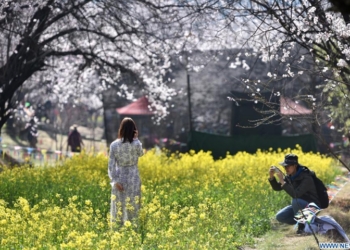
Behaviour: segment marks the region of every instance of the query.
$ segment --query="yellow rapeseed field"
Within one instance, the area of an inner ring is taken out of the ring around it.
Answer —
[[[142,207],[137,221],[129,222],[120,228],[109,224],[110,187],[107,171],[107,158],[104,154],[95,155],[81,154],[55,166],[16,168],[3,171],[0,175],[0,249],[7,249],[224,249],[234,249],[240,246],[253,243],[255,237],[261,235],[270,229],[270,222],[276,211],[291,201],[284,192],[273,192],[267,180],[269,167],[282,161],[286,153],[293,152],[299,156],[299,162],[315,171],[319,177],[329,184],[338,172],[332,159],[318,154],[302,152],[301,147],[292,150],[259,152],[252,154],[241,152],[235,155],[229,155],[219,160],[214,160],[209,152],[191,152],[184,154],[171,154],[167,152],[152,150],[140,158],[139,165],[142,182]]]

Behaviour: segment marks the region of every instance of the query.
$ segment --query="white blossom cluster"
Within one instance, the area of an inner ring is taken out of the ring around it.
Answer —
[[[26,81],[25,85],[29,88],[41,82],[51,83],[52,87],[52,95],[60,102],[67,102],[71,99],[90,104],[92,99],[98,100],[101,93],[115,85],[119,90],[117,94],[134,100],[134,92],[123,80],[123,73],[133,72],[141,83],[144,92],[149,98],[152,104],[151,109],[155,109],[160,120],[169,113],[169,100],[182,91],[174,89],[174,80],[166,78],[172,65],[172,58],[177,55],[177,59],[185,64],[188,71],[197,72],[204,70],[207,63],[217,59],[217,51],[228,49],[242,49],[242,52],[227,57],[227,67],[233,70],[250,71],[255,67],[242,57],[257,57],[268,65],[272,62],[281,62],[282,70],[278,72],[272,68],[260,78],[268,77],[272,81],[293,79],[303,76],[306,71],[302,66],[305,62],[305,55],[313,57],[321,75],[332,73],[333,78],[339,77],[349,67],[350,53],[348,42],[350,35],[350,26],[346,24],[341,14],[325,11],[329,6],[326,1],[295,0],[276,1],[211,1],[205,0],[189,1],[167,0],[134,1],[96,0],[26,0],[14,1],[4,0],[0,7],[0,22],[4,32],[0,33],[0,67],[6,65],[8,56],[17,54],[18,45],[22,43],[25,36],[33,37],[42,20],[34,18],[37,11],[48,7],[50,10],[46,27],[39,35],[40,54],[44,59],[45,66]],[[268,83],[254,79],[254,81],[241,81],[253,91],[262,92]],[[212,55],[198,62],[191,53],[196,50],[213,51]],[[307,53],[295,57],[295,49],[302,43]],[[329,91],[331,80],[320,87]],[[8,85],[0,85],[0,94],[8,89]],[[281,93],[272,87],[274,96]],[[28,46],[28,54],[34,49]],[[270,11],[265,8],[270,5]],[[244,54],[244,49],[250,50]],[[294,59],[294,64],[289,62]],[[318,14],[324,12],[324,16]],[[254,88],[250,86],[254,82]]]
[[[169,55],[176,52],[178,48],[182,49],[184,40],[178,39],[178,43],[174,44],[174,38],[184,37],[181,21],[182,15],[166,5],[174,1],[152,1],[148,3],[141,1],[100,1],[78,0],[70,1],[54,0],[46,0],[26,1],[22,0],[1,5],[2,11],[7,5],[11,11],[2,19],[8,22],[18,23],[15,25],[8,23],[7,27],[13,29],[0,34],[0,38],[2,58],[6,58],[6,52],[15,55],[19,53],[17,49],[18,45],[23,43],[25,36],[33,35],[41,21],[33,17],[41,9],[49,7],[50,11],[47,25],[40,35],[39,44],[42,48],[45,66],[43,71],[38,71],[24,83],[29,88],[41,82],[48,82],[53,84],[51,97],[65,104],[70,99],[85,101],[90,105],[92,96],[98,97],[102,91],[106,90],[112,85],[119,87],[119,94],[133,100],[133,94],[121,80],[123,71],[129,71],[138,76],[144,87],[145,94],[152,93],[149,97],[152,104],[150,108],[155,109],[159,118],[167,115],[167,106],[163,103],[174,95],[174,90],[163,80],[171,63],[169,59]],[[11,85],[11,80],[0,87],[1,91],[4,91]],[[0,67],[9,63],[4,59],[0,59]],[[32,48],[28,47],[28,53]],[[149,7],[153,5],[157,7]]]

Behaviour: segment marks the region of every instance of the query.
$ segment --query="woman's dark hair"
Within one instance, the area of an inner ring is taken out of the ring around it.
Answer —
[[[133,141],[136,130],[137,130],[135,122],[130,118],[129,117],[125,117],[121,122],[118,133],[118,138],[121,139],[123,138],[123,141],[121,142],[126,143],[124,142],[129,141],[130,143]]]

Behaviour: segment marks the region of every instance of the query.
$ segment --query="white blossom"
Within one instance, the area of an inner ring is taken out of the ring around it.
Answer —
[[[337,66],[342,68],[343,67],[347,67],[348,64],[347,63],[344,59],[339,59],[337,65]]]

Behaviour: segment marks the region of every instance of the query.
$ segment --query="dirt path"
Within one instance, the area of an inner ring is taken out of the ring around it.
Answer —
[[[30,148],[28,141],[20,139],[18,136],[14,138],[5,133],[2,133],[0,145],[1,159],[0,165],[7,165],[10,163],[5,159],[10,158],[16,162],[14,166],[29,161],[35,165],[50,164],[54,164],[61,159],[61,156],[69,156],[71,153],[69,148],[67,152],[67,135],[54,134],[43,130],[38,130],[39,134],[38,138],[38,142],[35,149]],[[84,145],[82,149],[89,153],[95,153],[100,152],[107,153],[107,148],[106,141],[102,139],[103,131],[102,129],[96,129],[92,131],[84,127],[77,127],[82,136]]]
[[[54,151],[58,150],[63,151],[67,151],[67,135],[63,135],[57,134],[56,136],[46,131],[42,130],[38,130],[39,134],[38,139],[37,148],[41,150],[41,149]],[[85,150],[89,152],[92,151],[98,152],[101,151],[106,151],[107,147],[105,140],[102,139],[102,133],[103,133],[102,129],[97,129],[93,132],[85,127],[78,127],[78,131],[81,133],[85,147]],[[1,145],[5,145],[8,147],[29,147],[29,144],[27,140],[22,140],[18,137],[14,138],[5,133],[2,133],[2,138]]]

